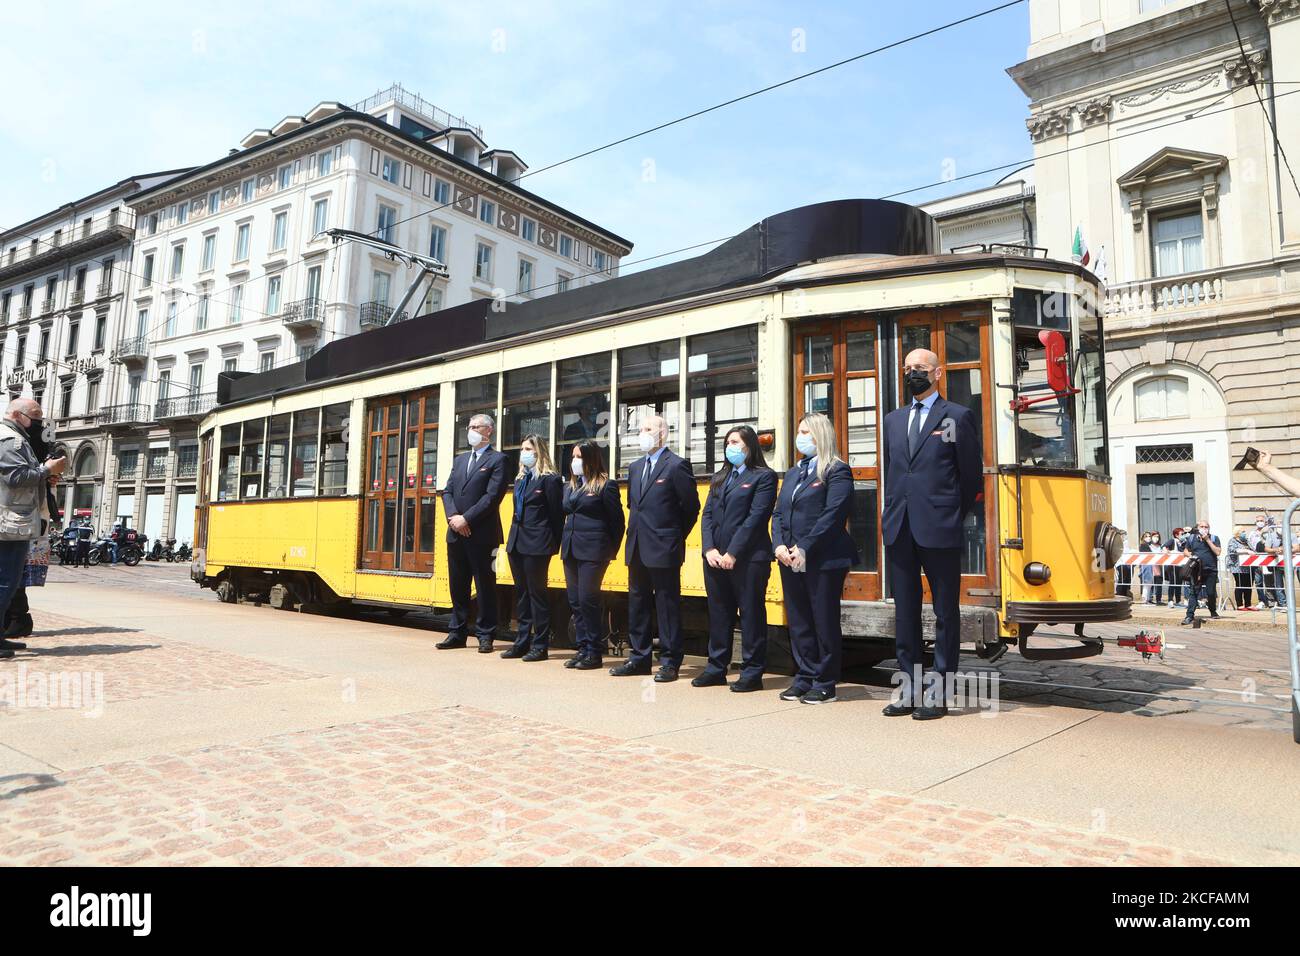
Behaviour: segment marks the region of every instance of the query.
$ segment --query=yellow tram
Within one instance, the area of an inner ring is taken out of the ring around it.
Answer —
[[[1027,656],[1084,656],[1101,650],[1084,625],[1128,618],[1130,601],[1114,594],[1113,571],[1123,537],[1112,525],[1106,449],[1105,365],[1097,279],[1077,265],[1041,258],[1022,248],[938,255],[937,228],[925,212],[893,201],[843,200],[794,209],[764,220],[704,256],[518,304],[478,300],[333,342],[302,363],[254,375],[222,375],[216,409],[203,421],[193,579],[229,600],[271,593],[279,606],[335,607],[346,603],[403,611],[450,606],[439,476],[447,475],[470,416],[486,410],[498,421],[494,442],[515,460],[525,434],[549,435],[557,462],[586,436],[607,443],[620,478],[637,453],[634,433],[645,414],[665,416],[673,448],[693,463],[703,498],[729,426],[753,424],[778,475],[792,464],[794,424],[806,410],[827,413],[856,482],[850,528],[863,557],[847,578],[842,602],[847,663],[892,657],[893,611],[879,530],[881,418],[902,400],[901,358],[914,347],[930,347],[945,366],[941,392],[976,411],[982,428],[985,471],[982,507],[967,519],[962,582],[963,640],[987,658],[1016,643]],[[683,579],[683,619],[704,639],[704,595],[699,526],[688,539]],[[626,633],[626,568],[616,560],[605,579],[611,635]],[[1073,625],[1078,640],[1061,648],[1029,648],[1029,636],[1040,623]],[[766,610],[780,645],[784,620],[778,576],[773,574]],[[557,622],[568,621],[559,559],[549,574]],[[501,620],[510,620],[509,588],[503,588]],[[503,525],[513,516],[508,493],[501,504]],[[511,581],[505,560],[498,562],[499,582]]]

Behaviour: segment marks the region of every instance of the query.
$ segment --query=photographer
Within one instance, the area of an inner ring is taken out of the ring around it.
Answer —
[[[1190,590],[1186,615],[1180,623],[1185,626],[1193,623],[1198,603],[1197,599],[1201,585],[1207,589],[1207,603],[1212,621],[1220,618],[1217,609],[1218,560],[1221,550],[1219,538],[1211,534],[1208,520],[1202,519],[1197,522],[1197,527],[1186,535],[1182,543],[1182,553],[1192,557],[1196,560],[1187,570],[1187,577]]]
[[[1250,465],[1290,495],[1300,498],[1300,479],[1286,473],[1273,464],[1271,452],[1248,448],[1241,462],[1236,466],[1236,471]],[[1257,569],[1256,585],[1266,606],[1271,598],[1281,607],[1286,607],[1285,575],[1290,570],[1280,566],[1269,569]],[[1265,515],[1261,512],[1256,521],[1256,532],[1251,536],[1253,544],[1258,543],[1255,550],[1265,553],[1281,556],[1283,549],[1282,529],[1270,518],[1264,523]]]

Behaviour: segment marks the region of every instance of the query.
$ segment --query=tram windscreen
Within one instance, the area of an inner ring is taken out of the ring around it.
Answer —
[[[1107,447],[1107,435],[1104,339],[1100,315],[1084,313],[1080,320],[1080,346],[1075,365],[1074,384],[1081,390],[1077,400],[1079,419],[1079,451],[1082,468],[1109,475]]]
[[[1017,395],[1029,399],[1048,398],[1025,408],[1018,416],[1017,440],[1018,460],[1021,465],[1074,469],[1078,467],[1074,434],[1075,396],[1055,396],[1047,381],[1045,345],[1039,340],[1040,327],[1018,327],[1016,329],[1015,349]]]

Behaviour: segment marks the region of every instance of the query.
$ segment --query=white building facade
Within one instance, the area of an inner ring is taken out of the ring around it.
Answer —
[[[1272,450],[1283,468],[1300,470],[1300,380],[1293,370],[1300,366],[1300,194],[1281,155],[1300,163],[1300,95],[1292,75],[1300,61],[1300,2],[1296,0],[1203,0],[1031,0],[1029,59],[1008,71],[1031,100],[1028,127],[1035,151],[1037,243],[1055,258],[1070,258],[1077,232],[1109,287],[1105,301],[1114,513],[1133,541],[1141,530],[1169,531],[1206,516],[1221,535],[1246,522],[1260,506],[1279,511],[1282,497],[1252,470],[1231,470],[1248,445]]]
[[[9,398],[17,396],[30,384],[32,395],[43,405],[46,417],[56,422],[58,438],[68,449],[70,463],[56,496],[64,517],[89,518],[98,528],[106,528],[109,516],[104,513],[103,468],[107,456],[106,437],[97,415],[106,401],[113,373],[108,361],[126,315],[130,263],[135,233],[133,212],[127,201],[135,194],[184,171],[174,170],[132,177],[0,233],[0,344],[3,350],[3,374]]]
[[[304,359],[326,343],[403,317],[393,311],[417,274],[371,246],[332,242],[327,229],[350,229],[441,260],[449,273],[423,288],[404,312],[410,316],[489,296],[506,302],[606,280],[632,247],[626,240],[521,188],[516,181],[527,169],[516,153],[487,148],[480,131],[396,87],[366,101],[358,111],[333,102],[251,134],[229,155],[142,192],[131,200],[138,220],[126,324],[115,353],[123,368],[101,419],[114,436],[107,481],[115,495],[114,518],[131,521],[150,535],[188,540],[192,532],[197,421],[215,404],[217,377],[224,372],[258,372]]]

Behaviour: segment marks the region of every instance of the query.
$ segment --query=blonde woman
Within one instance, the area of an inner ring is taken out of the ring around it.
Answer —
[[[602,667],[606,633],[602,621],[602,584],[605,571],[618,552],[625,530],[625,519],[617,481],[609,477],[601,447],[592,440],[585,440],[573,448],[570,463],[571,476],[563,496],[564,522],[560,552],[564,568],[567,597],[575,627],[578,653],[564,665],[569,669],[592,670]]]
[[[522,658],[526,663],[547,660],[551,635],[547,585],[547,575],[551,558],[558,552],[563,525],[562,482],[552,463],[546,442],[540,435],[526,436],[521,445],[519,470],[514,483],[514,508],[506,549],[515,585],[518,630],[514,644],[501,655],[505,659]]]
[[[815,705],[835,701],[840,669],[842,636],[840,614],[841,593],[849,568],[858,561],[858,551],[845,527],[854,495],[851,469],[838,455],[833,425],[825,415],[814,413],[803,416],[798,426],[795,443],[802,459],[785,475],[772,520],[771,535],[780,570],[792,652],[798,670],[792,684],[780,695],[781,699]]]

